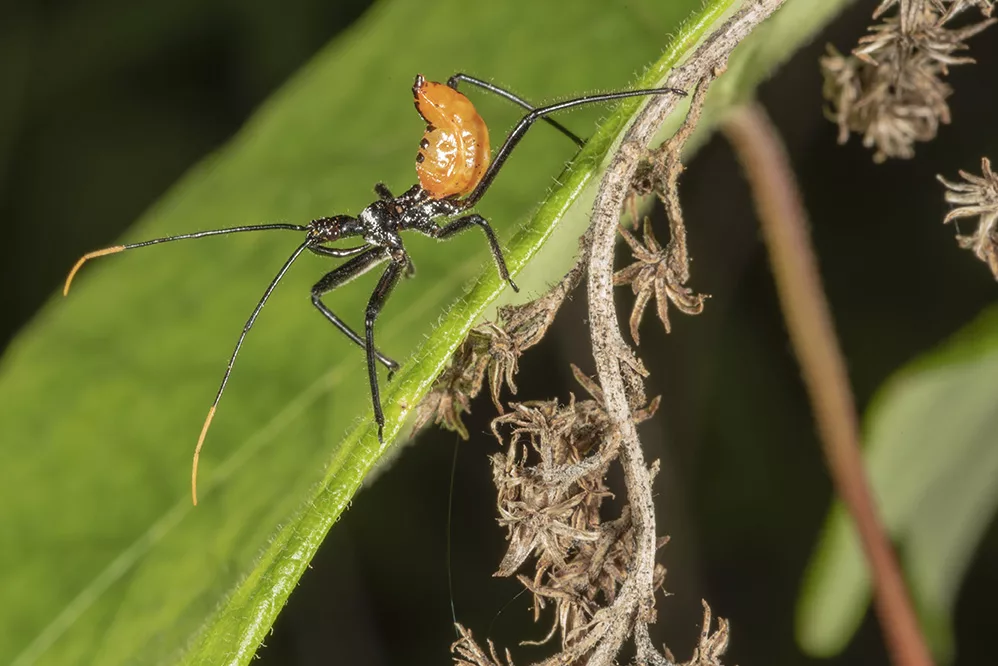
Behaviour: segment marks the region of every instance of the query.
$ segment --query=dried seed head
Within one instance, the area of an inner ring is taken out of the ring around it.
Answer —
[[[497,325],[489,325],[488,370],[490,393],[494,405],[500,414],[505,413],[500,398],[503,382],[508,386],[511,393],[515,395],[517,391],[515,376],[518,371],[518,361],[522,353],[522,349],[517,340]]]
[[[463,413],[470,413],[470,402],[481,390],[484,375],[489,362],[488,350],[489,340],[474,329],[456,351],[447,369],[437,378],[432,389],[418,406],[415,411],[414,431],[419,430],[432,420],[435,424],[456,432],[464,439],[468,440],[469,434],[461,418]]]
[[[700,638],[698,646],[694,651],[692,658],[681,666],[723,666],[719,660],[727,649],[730,639],[730,630],[729,623],[723,618],[718,618],[718,629],[711,634],[712,612],[706,601],[702,600],[704,611]]]
[[[612,495],[603,481],[609,466],[619,453],[617,436],[611,431],[600,386],[572,365],[574,375],[592,398],[579,401],[573,396],[565,406],[554,400],[510,404],[511,412],[494,419],[492,428],[506,452],[492,456],[493,476],[498,492],[499,523],[506,528],[509,546],[496,575],[509,577],[518,571],[531,556],[537,558],[534,576],[517,576],[534,597],[535,620],[549,603],[555,606],[555,620],[543,643],[560,633],[563,648],[568,648],[604,602],[611,603],[625,580],[634,555],[634,539],[629,509],[625,506],[619,519],[605,524],[599,512],[604,499]],[[634,412],[635,420],[650,418],[658,404],[658,399]],[[664,579],[664,570],[657,572],[657,585]],[[510,432],[506,441],[502,431]]]
[[[458,432],[465,440],[469,436],[461,418],[462,413],[470,412],[470,402],[481,390],[485,373],[488,372],[490,392],[494,405],[500,414],[505,413],[500,398],[504,381],[514,395],[517,391],[515,376],[518,371],[518,361],[523,352],[540,341],[552,323],[557,312],[567,296],[577,285],[581,276],[581,270],[578,266],[541,297],[521,305],[499,307],[499,323],[486,322],[473,329],[454,354],[448,367],[436,380],[432,390],[417,407],[414,430],[418,430],[431,421],[447,429]]]
[[[667,333],[672,331],[668,316],[668,305],[670,301],[683,313],[691,315],[701,314],[707,295],[695,294],[685,284],[686,262],[677,262],[673,252],[673,244],[663,248],[654,235],[650,220],[646,217],[644,225],[644,243],[639,242],[632,234],[621,226],[620,233],[633,252],[635,262],[614,274],[613,281],[616,286],[630,284],[636,297],[630,320],[630,333],[636,345],[640,343],[638,328],[645,310],[651,299],[655,298],[658,316]]]
[[[486,641],[489,650],[487,654],[475,641],[470,630],[457,623],[456,627],[459,636],[458,640],[451,645],[451,651],[454,657],[454,666],[514,666],[511,656],[507,648],[505,652],[505,663],[498,657],[494,643],[490,640]]]
[[[960,218],[971,217],[979,217],[978,226],[973,234],[956,236],[960,247],[972,250],[979,259],[987,264],[998,281],[998,175],[992,170],[989,158],[982,158],[982,177],[963,171],[958,172],[965,182],[951,182],[938,175],[937,179],[948,189],[944,196],[947,202],[958,205],[944,219],[945,224]]]
[[[833,49],[820,61],[825,77],[824,96],[832,104],[829,114],[839,127],[839,143],[845,143],[851,131],[862,134],[864,146],[875,148],[874,161],[881,162],[889,158],[911,158],[914,154],[914,143],[934,139],[941,124],[950,123],[950,111],[946,100],[953,91],[943,80],[950,66],[972,63],[973,59],[960,54],[968,48],[964,41],[996,22],[992,18],[959,28],[950,28],[947,22],[969,7],[978,7],[985,16],[990,16],[993,2],[978,0],[885,0],[873,14],[876,19],[897,5],[897,14],[870,28],[870,34],[862,38],[851,56],[843,56]]]

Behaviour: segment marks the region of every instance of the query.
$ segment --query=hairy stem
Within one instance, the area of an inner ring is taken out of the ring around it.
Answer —
[[[749,105],[730,113],[723,128],[743,167],[751,187],[788,331],[799,363],[812,406],[826,461],[836,490],[855,522],[873,578],[875,605],[893,663],[899,666],[929,666],[932,662],[889,539],[878,516],[862,460],[858,420],[844,362],[809,235],[807,217],[790,164],[777,131],[760,105]]]
[[[625,135],[621,149],[615,154],[603,179],[595,201],[591,225],[591,242],[588,273],[588,293],[593,351],[611,425],[621,439],[621,458],[635,529],[636,548],[635,563],[614,606],[618,618],[635,618],[639,626],[652,620],[654,601],[652,597],[656,536],[655,517],[650,476],[632,418],[621,367],[633,359],[633,353],[622,338],[613,300],[613,257],[618,221],[643,151],[657,130],[675,107],[677,99],[671,95],[651,99]],[[731,51],[754,28],[783,4],[783,0],[755,0],[748,2],[718,30],[705,39],[685,64],[672,72],[664,85],[689,90],[705,76],[722,67]],[[593,666],[611,663],[628,635],[622,624],[614,623],[595,650],[589,663]],[[649,655],[638,655],[648,661]]]

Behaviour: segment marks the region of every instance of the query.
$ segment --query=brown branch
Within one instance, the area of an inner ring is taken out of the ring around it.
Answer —
[[[651,100],[627,132],[604,177],[595,201],[591,225],[591,244],[588,274],[588,293],[593,351],[600,383],[604,390],[607,411],[611,424],[621,439],[621,458],[635,530],[636,548],[634,565],[614,604],[609,609],[613,617],[598,631],[601,635],[589,661],[592,666],[610,664],[635,624],[639,627],[653,620],[654,600],[652,595],[656,545],[655,516],[650,476],[631,415],[623,374],[635,365],[633,353],[622,337],[614,306],[612,265],[618,221],[643,151],[655,133],[675,107],[678,100],[671,95]],[[672,72],[664,85],[688,90],[716,69],[723,67],[729,54],[742,39],[783,4],[783,0],[758,0],[747,3],[719,29],[705,39],[685,64]],[[639,641],[638,663],[659,662],[660,655],[651,656],[649,642]]]
[[[875,604],[893,663],[899,666],[927,666],[932,663],[890,542],[877,513],[862,458],[858,420],[844,362],[810,240],[806,213],[782,142],[761,106],[753,105],[738,109],[727,118],[723,129],[743,166],[752,190],[786,323],[801,369],[813,409],[826,461],[835,487],[856,524],[872,574]]]

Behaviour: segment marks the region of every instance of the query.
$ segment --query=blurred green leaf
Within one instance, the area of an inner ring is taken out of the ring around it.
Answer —
[[[957,591],[977,546],[998,507],[998,309],[992,308],[944,345],[906,367],[884,385],[866,415],[866,464],[880,511],[887,528],[901,548],[901,557],[932,651],[941,662],[950,662],[954,655],[951,619]],[[797,638],[806,651],[817,656],[833,656],[845,647],[863,618],[870,596],[868,574],[858,539],[842,505],[835,503],[806,576],[797,612]]]
[[[305,255],[281,285],[248,338],[202,454],[200,507],[189,507],[188,473],[192,446],[240,326],[270,278],[301,238],[279,231],[171,245],[107,258],[84,269],[69,299],[51,303],[13,344],[0,364],[0,488],[0,521],[6,541],[0,561],[0,598],[5,630],[0,636],[0,663],[247,663],[326,533],[384,451],[374,436],[362,354],[314,312],[305,294],[330,263]],[[393,0],[378,5],[277,94],[224,150],[195,169],[134,228],[128,240],[248,223],[304,220],[339,212],[356,212],[372,199],[371,186],[380,179],[398,192],[412,184],[414,148],[423,128],[410,106],[408,89],[416,71],[440,80],[455,71],[474,72],[538,100],[624,86],[672,37],[669,48],[639,84],[657,82],[736,0],[632,1],[626,7],[590,0],[548,6],[523,0],[479,4]],[[502,289],[481,236],[470,233],[441,246],[420,237],[406,240],[420,275],[402,283],[379,321],[378,346],[406,363],[393,383],[383,383],[390,440],[465,333]],[[515,269],[539,252],[517,279],[529,298],[565,271],[585,224],[600,160],[636,104],[624,104],[611,115],[533,217],[529,216],[574,148],[555,132],[537,130],[514,155],[479,210],[493,221]],[[779,23],[784,31],[741,46],[727,77],[756,82],[842,4],[825,0],[792,0],[785,11],[818,20]],[[376,276],[369,274],[327,300],[332,308],[357,325]],[[519,117],[506,103],[471,92],[498,137]],[[583,135],[606,109],[586,109],[563,119]]]

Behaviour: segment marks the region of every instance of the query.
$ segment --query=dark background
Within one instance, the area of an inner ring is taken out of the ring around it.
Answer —
[[[0,9],[0,273],[0,345],[4,345],[56,289],[76,256],[111,242],[193,163],[225,143],[263,100],[325,43],[363,12],[366,2],[178,0],[104,2],[38,2]],[[661,458],[664,470],[657,483],[660,530],[673,536],[660,558],[670,570],[654,636],[686,659],[699,630],[701,596],[734,625],[729,664],[809,664],[793,643],[792,613],[802,572],[829,504],[830,490],[743,181],[725,141],[715,137],[692,162],[682,182],[696,289],[714,295],[699,319],[674,314],[671,337],[648,315],[641,349],[652,375],[649,392],[666,396],[661,417],[642,427],[650,458]],[[835,145],[835,126],[823,119],[817,59],[829,40],[845,51],[862,34],[872,3],[854,6],[761,89],[761,97],[788,144],[814,225],[814,237],[860,408],[895,368],[935,345],[994,300],[996,286],[985,266],[955,246],[952,229],[939,224],[947,208],[933,176],[978,169],[982,154],[998,158],[998,31],[971,40],[979,64],[954,70],[953,124],[912,160],[876,166],[855,138],[845,148]],[[429,430],[375,484],[364,490],[328,538],[260,654],[264,664],[445,663],[451,632],[447,564],[447,509],[455,435]],[[488,458],[496,445],[487,433],[492,407],[486,399],[474,402],[470,442],[459,447],[450,538],[455,609],[477,637],[493,636],[502,645],[545,634],[550,625],[530,626],[529,597],[522,595],[497,614],[519,589],[515,582],[490,578],[505,548],[495,522]],[[521,360],[521,399],[579,394],[567,366],[572,361],[592,371],[586,337],[579,333],[585,305],[582,295],[564,309],[546,340]],[[998,531],[991,527],[965,581],[956,610],[958,665],[993,661],[994,593],[998,588]],[[869,615],[858,637],[835,664],[884,664],[877,623]],[[518,649],[520,664],[542,657],[538,648]]]

